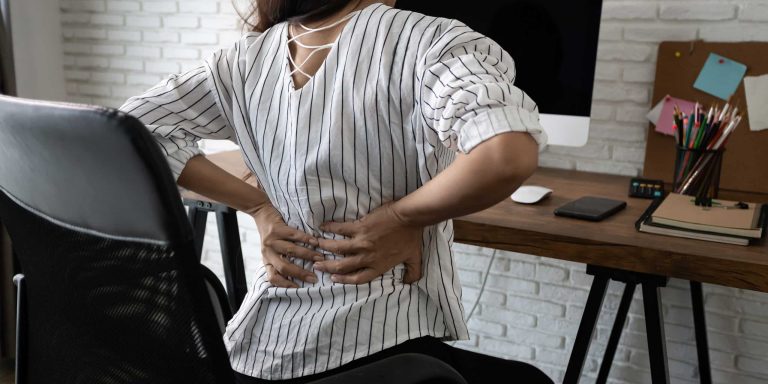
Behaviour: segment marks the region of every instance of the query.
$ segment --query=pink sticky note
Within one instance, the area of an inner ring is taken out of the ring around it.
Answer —
[[[669,96],[666,96],[663,101],[664,103],[655,128],[655,131],[666,135],[674,135],[674,108],[677,104],[678,107],[683,113],[688,114],[692,113],[695,107],[695,102],[690,101]]]

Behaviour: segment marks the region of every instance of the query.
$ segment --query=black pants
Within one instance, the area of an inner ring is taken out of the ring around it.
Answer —
[[[272,381],[264,380],[236,373],[236,383],[241,384],[259,384],[264,383],[287,384],[295,384],[306,383],[353,369],[390,356],[405,353],[419,353],[439,359],[451,366],[463,376],[469,384],[510,383],[539,384],[553,384],[553,381],[537,368],[527,363],[502,359],[453,347],[432,337],[423,337],[405,342],[401,344],[366,357],[355,360],[345,365],[322,373],[289,380]]]

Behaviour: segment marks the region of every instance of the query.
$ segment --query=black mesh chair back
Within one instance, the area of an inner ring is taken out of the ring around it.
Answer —
[[[231,383],[233,379],[223,342],[193,249],[192,232],[166,161],[145,127],[134,118],[111,109],[46,103],[0,96],[0,219],[9,231],[24,278],[23,328],[19,333],[21,349],[17,374],[26,384]]]

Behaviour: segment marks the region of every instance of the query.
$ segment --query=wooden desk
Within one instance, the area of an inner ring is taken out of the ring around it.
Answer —
[[[540,168],[525,184],[541,185],[555,190],[550,198],[535,205],[527,206],[505,201],[487,210],[454,220],[456,242],[543,256],[588,264],[587,272],[595,276],[572,351],[564,383],[577,383],[606,291],[609,279],[625,282],[625,288],[597,378],[597,383],[606,383],[610,368],[636,285],[642,286],[652,379],[654,383],[668,383],[668,377],[659,288],[665,286],[668,277],[690,280],[693,315],[701,384],[711,383],[705,315],[701,282],[768,292],[768,245],[763,238],[763,243],[746,247],[641,233],[636,231],[634,223],[650,204],[649,200],[628,197],[629,177]],[[553,210],[566,202],[585,195],[595,195],[627,201],[627,209],[601,222],[596,223],[553,216]],[[722,197],[757,202],[768,202],[768,196],[722,193]]]
[[[525,183],[541,185],[555,190],[550,198],[538,204],[527,206],[505,201],[487,210],[454,220],[456,242],[543,256],[600,266],[754,290],[768,292],[768,244],[764,241],[760,244],[747,247],[642,233],[635,231],[634,224],[651,202],[647,199],[628,198],[629,177],[550,169],[541,169]],[[595,195],[627,201],[627,209],[601,222],[596,223],[553,216],[553,210],[566,202],[585,195]],[[768,195],[752,195],[752,201],[768,202]]]
[[[598,377],[598,382],[606,380],[636,284],[642,285],[652,372],[654,383],[668,383],[660,298],[658,291],[670,277],[691,280],[695,324],[702,382],[707,382],[709,374],[706,334],[700,282],[768,292],[768,246],[766,242],[746,247],[640,233],[635,230],[634,224],[651,201],[628,197],[629,177],[553,169],[541,169],[525,184],[542,185],[555,190],[547,200],[535,205],[521,205],[508,200],[486,210],[454,220],[456,242],[589,264],[587,271],[595,276],[566,372],[565,383],[577,383],[609,280],[613,279],[627,283]],[[553,216],[554,208],[584,195],[595,195],[628,201],[627,208],[602,222],[596,223]],[[245,181],[250,174],[237,151],[208,156],[211,160]],[[742,195],[737,198],[768,203],[768,195]],[[201,196],[186,192],[183,196],[190,201],[211,201]]]

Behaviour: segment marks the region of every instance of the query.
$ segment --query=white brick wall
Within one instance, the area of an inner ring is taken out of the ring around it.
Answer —
[[[199,64],[201,60],[215,48],[227,46],[239,37],[237,18],[229,0],[190,1],[144,0],[61,0],[62,11],[66,76],[69,98],[73,101],[118,106],[129,96],[138,93],[161,80],[166,75],[188,69]]]
[[[693,0],[677,1],[655,0],[605,0],[589,144],[583,148],[550,148],[540,159],[544,166],[630,175],[638,174],[642,166],[647,126],[643,117],[650,104],[657,42],[664,40],[687,40],[699,38],[715,41],[768,40],[768,0]],[[129,96],[139,93],[168,74],[190,69],[214,48],[228,45],[239,36],[237,19],[228,0],[61,0],[64,36],[65,66],[69,96],[72,101],[118,106]],[[480,303],[470,323],[473,338],[460,346],[490,354],[534,362],[557,380],[561,380],[591,281],[583,265],[509,252],[498,252]],[[705,295],[714,381],[721,383],[765,383],[768,376],[768,295],[755,292],[705,285]],[[694,383],[698,381],[689,294],[686,281],[673,280],[663,292],[670,371],[674,383]],[[611,374],[612,383],[650,383],[641,294],[636,294]],[[456,251],[468,311],[478,296],[485,268],[494,250],[457,244]],[[584,371],[588,382],[594,381],[623,286],[612,283]],[[259,261],[259,239],[252,220],[240,214],[241,234],[249,279]],[[220,256],[214,221],[210,219],[204,260],[216,270],[220,270]]]

